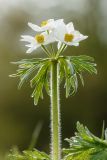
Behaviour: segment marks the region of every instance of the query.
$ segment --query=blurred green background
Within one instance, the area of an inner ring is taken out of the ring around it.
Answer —
[[[0,151],[2,154],[9,150],[13,145],[17,145],[22,150],[26,149],[30,143],[32,134],[36,126],[40,120],[43,121],[43,127],[38,140],[36,147],[41,150],[49,152],[50,132],[50,102],[49,97],[45,94],[44,100],[39,102],[38,106],[33,106],[33,101],[30,97],[32,90],[27,83],[23,86],[21,90],[17,90],[17,85],[20,79],[13,79],[8,77],[9,74],[15,73],[17,66],[10,64],[10,62],[19,60],[23,58],[41,57],[45,56],[40,49],[30,55],[25,53],[26,49],[23,43],[19,41],[21,34],[35,34],[27,25],[28,21],[39,25],[41,21],[46,20],[50,18],[56,18],[54,19],[64,18],[66,23],[70,21],[73,21],[75,28],[85,35],[87,35],[90,37],[85,41],[81,42],[79,47],[70,47],[66,50],[65,54],[70,55],[76,55],[85,54],[94,57],[97,64],[98,74],[97,76],[93,75],[85,75],[85,87],[83,88],[80,83],[78,92],[75,96],[65,99],[65,93],[63,87],[60,88],[61,94],[61,106],[62,128],[62,132],[63,146],[67,146],[67,143],[64,142],[64,138],[69,137],[73,135],[75,130],[75,125],[78,120],[82,123],[88,126],[92,132],[99,136],[100,136],[101,128],[104,119],[107,127],[107,6],[107,0],[38,0],[10,0],[12,1],[4,0],[0,0]]]

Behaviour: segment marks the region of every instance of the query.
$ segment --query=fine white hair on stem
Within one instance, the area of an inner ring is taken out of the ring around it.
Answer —
[[[59,95],[60,97],[59,92],[59,66],[57,63],[57,76],[56,74],[57,78],[56,76],[57,82],[57,95],[56,99],[57,103],[58,117],[55,117],[58,118],[58,138],[57,136],[58,140],[58,160],[62,159],[61,158],[61,126],[60,111],[60,102]],[[53,155],[54,157],[54,152],[55,148],[53,147],[55,142],[54,141],[54,135],[55,137],[54,133],[53,123],[54,123],[53,121],[55,120],[52,118],[55,118],[54,115],[56,113],[53,113],[53,108],[51,107],[54,107],[53,100],[53,95],[54,97],[53,93],[53,89],[55,88],[51,87],[54,85],[52,85],[53,81],[53,77],[52,70],[51,68],[50,84],[51,92],[50,99],[51,97],[51,105],[50,109],[51,117],[50,115],[51,123],[50,127],[51,129],[51,145],[50,143],[51,151],[51,159],[54,160],[53,157],[54,159]]]
[[[59,120],[58,125],[59,123],[59,145],[60,155],[61,153],[61,144],[62,146],[61,141],[62,136],[61,133],[61,115],[60,102],[60,86],[59,88],[60,84],[59,69],[59,64],[57,64],[57,85],[58,99],[58,115],[59,119],[57,120]],[[58,156],[61,157],[61,155]]]

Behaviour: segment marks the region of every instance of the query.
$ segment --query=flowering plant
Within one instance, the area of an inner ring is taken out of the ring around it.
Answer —
[[[25,46],[29,47],[26,53],[30,53],[34,51],[38,48],[41,47],[48,57],[44,58],[40,58],[24,59],[20,61],[12,63],[19,65],[19,67],[16,74],[12,74],[11,77],[20,77],[19,89],[22,86],[25,81],[30,79],[30,84],[34,89],[32,96],[34,99],[34,104],[37,105],[40,97],[41,98],[43,99],[43,88],[45,88],[51,100],[51,159],[54,160],[59,160],[62,158],[61,151],[61,128],[60,130],[61,124],[60,116],[59,89],[60,85],[63,80],[64,84],[64,87],[66,91],[66,97],[67,97],[76,93],[78,88],[78,84],[79,78],[81,81],[83,86],[84,84],[83,73],[85,72],[97,74],[96,65],[92,57],[84,55],[76,56],[63,56],[62,54],[66,49],[69,46],[79,46],[80,41],[84,40],[89,36],[86,36],[82,35],[79,31],[75,30],[72,22],[65,24],[63,19],[56,20],[52,19],[48,19],[50,20],[44,21],[41,23],[41,27],[31,23],[28,23],[28,26],[32,28],[36,33],[34,36],[24,35],[21,36],[21,41],[24,41],[29,43]],[[44,154],[40,154],[38,150],[38,154],[43,158],[38,157],[35,159],[50,159],[49,157]],[[57,43],[57,50],[53,47],[53,43]],[[35,152],[37,153],[36,149]]]

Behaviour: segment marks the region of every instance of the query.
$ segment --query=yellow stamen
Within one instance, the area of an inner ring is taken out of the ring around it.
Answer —
[[[64,37],[64,40],[67,42],[72,42],[72,39],[73,41],[74,36],[75,35],[66,33]]]
[[[42,27],[48,24],[48,21],[42,21],[41,26]]]
[[[42,35],[36,35],[35,38],[38,43],[43,43],[44,41],[44,36]]]

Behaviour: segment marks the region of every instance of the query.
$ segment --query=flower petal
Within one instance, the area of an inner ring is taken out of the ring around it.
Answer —
[[[66,44],[70,46],[79,46],[79,42],[63,42]]]
[[[26,52],[26,53],[30,53],[34,51],[35,49],[33,47],[29,48]]]
[[[21,37],[20,41],[30,42],[31,43],[35,41],[34,37],[27,35],[21,35]]]
[[[77,42],[78,43],[74,42],[76,43],[72,42],[72,45],[75,46],[79,46],[79,43]]]
[[[22,38],[21,41],[24,41],[30,43],[24,46],[28,47],[30,48],[25,52],[27,53],[31,53],[32,52],[39,47],[40,47],[40,44],[37,43],[34,37],[26,35],[22,35],[21,38]]]
[[[38,32],[40,32],[48,30],[52,30],[54,28],[55,24],[55,23],[54,19],[49,19],[47,22],[47,24],[41,27],[32,23],[29,22],[28,25],[30,27],[35,31]]]
[[[46,45],[50,43],[52,43],[56,41],[55,36],[54,38],[54,34],[55,33],[51,32],[48,34],[47,32],[43,32],[42,35],[44,36],[45,40],[43,44]]]
[[[74,40],[72,41],[77,42],[79,42],[88,38],[88,36],[85,36],[78,31],[75,31],[74,34]]]
[[[65,23],[63,21],[59,21],[56,25],[56,27],[54,31],[54,36],[55,34],[56,39],[62,42],[64,41],[64,36],[67,31]]]
[[[72,33],[70,32],[74,31],[74,26],[72,22],[71,22],[66,25],[66,26],[68,33]]]
[[[38,45],[31,45],[27,51],[25,52],[27,53],[31,53],[32,52],[41,46],[42,45],[36,44]]]
[[[37,32],[41,32],[42,30],[40,26],[39,28],[39,26],[29,22],[28,25],[29,27],[33,29],[33,30]]]

